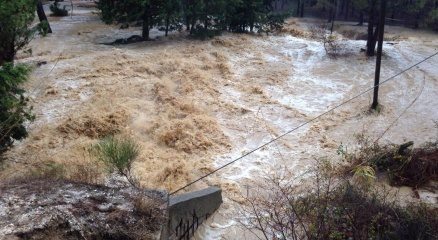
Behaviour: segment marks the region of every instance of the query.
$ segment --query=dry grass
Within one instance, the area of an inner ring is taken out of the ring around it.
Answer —
[[[104,177],[105,175],[103,170],[105,166],[101,166],[101,164],[94,162],[84,162],[86,161],[72,165],[69,165],[70,172],[68,176],[66,178],[74,182],[84,183],[91,184],[102,184],[104,181]]]

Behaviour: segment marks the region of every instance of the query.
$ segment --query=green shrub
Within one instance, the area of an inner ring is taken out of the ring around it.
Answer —
[[[41,36],[42,35],[44,37],[48,34],[50,29],[50,25],[49,25],[48,21],[44,20],[38,25],[37,24],[37,29]]]
[[[15,140],[21,140],[27,136],[27,132],[24,123],[27,121],[31,121],[35,118],[31,113],[31,107],[28,106],[29,99],[23,95],[25,91],[19,86],[27,80],[30,69],[24,65],[19,65],[13,66],[10,62],[0,67],[0,161],[1,163],[3,153],[10,148]]]
[[[92,147],[92,151],[93,155],[97,157],[98,160],[103,162],[108,168],[111,172],[115,172],[127,178],[127,179],[131,184],[136,185],[135,180],[131,173],[132,165],[135,160],[138,156],[140,151],[140,147],[134,140],[130,139],[126,139],[116,138],[112,136],[106,138],[102,140],[97,144]]]
[[[50,5],[50,9],[52,13],[51,15],[54,16],[68,16],[68,9],[67,11],[65,4],[62,9],[61,7],[60,9],[59,4],[58,2],[54,2],[54,3]]]

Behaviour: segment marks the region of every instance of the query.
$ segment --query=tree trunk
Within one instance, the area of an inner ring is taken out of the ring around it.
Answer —
[[[340,8],[340,12],[338,12],[339,15],[337,16],[340,16],[344,15],[345,11],[346,0],[341,0]]]
[[[46,32],[51,33],[52,33],[52,31],[48,20],[44,11],[44,10],[41,0],[39,0],[37,3],[37,14],[40,21],[41,22],[45,21],[46,22],[48,27],[48,31]]]
[[[168,35],[170,21],[170,17],[169,14],[167,14],[166,19],[165,34],[166,38]]]
[[[350,1],[351,0],[346,0],[346,5],[344,15],[344,19],[347,20],[348,20],[349,15]]]
[[[332,35],[333,32],[335,19],[337,14],[337,0],[335,0],[334,3],[334,11],[332,15],[331,25],[331,29],[330,30]]]
[[[333,33],[335,18],[334,20],[334,15],[331,23],[330,35],[331,34]]]
[[[375,110],[377,109],[378,103],[378,95],[380,80],[380,71],[381,59],[383,44],[384,32],[385,18],[386,4],[386,0],[381,0],[381,4],[379,20],[378,27],[379,31],[378,32],[378,38],[379,38],[377,54],[376,64],[375,79],[374,89],[373,102],[371,108]]]
[[[190,1],[186,0],[184,2],[184,11],[185,17],[186,31],[190,32],[190,25],[189,8],[189,2]]]
[[[194,14],[191,18],[191,21],[190,34],[194,34],[193,33],[195,29],[196,20],[196,16]]]
[[[204,29],[207,30],[208,30],[208,17],[209,5],[209,1],[204,0],[205,4],[204,15]]]
[[[11,62],[13,63],[15,55],[15,42],[12,38],[12,40],[10,43],[6,43],[2,52],[0,52],[0,66],[7,62]]]
[[[190,19],[187,15],[186,17],[186,29],[189,33],[191,29],[190,26]]]
[[[149,18],[150,18],[149,13],[149,7],[150,6],[146,5],[143,14],[142,32],[142,36],[144,40],[149,40],[149,31],[150,27]]]
[[[414,27],[416,29],[420,28],[419,27],[419,25],[420,13],[417,13],[415,18]]]
[[[206,16],[204,20],[204,29],[207,30],[208,30],[208,17]]]
[[[305,5],[304,0],[302,0],[300,13],[300,17],[303,18],[304,16],[304,3]]]
[[[301,1],[299,0],[297,0],[296,15],[298,18],[300,15],[300,9]]]
[[[332,16],[333,14],[333,9],[334,8],[330,7],[328,21],[326,22],[331,22],[333,18]]]
[[[375,6],[376,1],[373,1],[371,4],[369,14],[368,24],[367,39],[367,50],[366,52],[367,56],[374,56],[375,45],[374,32],[374,22]]]
[[[368,38],[369,44],[367,41],[367,56],[374,56],[375,54],[375,50],[378,38],[379,31],[380,31],[379,27],[380,23],[378,22],[378,23],[374,24],[378,26],[376,26],[374,31],[371,36],[371,39],[370,37]]]
[[[361,9],[360,13],[358,26],[363,26],[364,20],[364,11],[362,10]]]

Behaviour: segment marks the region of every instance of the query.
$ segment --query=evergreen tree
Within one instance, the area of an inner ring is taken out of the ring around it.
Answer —
[[[27,80],[29,69],[23,65],[19,65],[15,66],[11,63],[6,63],[0,67],[0,164],[2,161],[2,154],[12,146],[14,140],[21,140],[27,136],[27,132],[24,123],[33,120],[33,116],[31,113],[31,108],[27,106],[28,102],[28,98],[24,97],[24,90],[18,86]]]
[[[163,5],[160,13],[159,18],[161,21],[160,26],[165,26],[160,29],[165,31],[165,36],[168,36],[168,32],[170,31],[177,30],[181,30],[182,26],[181,20],[182,14],[182,5],[180,0],[163,0]]]
[[[15,140],[20,140],[27,136],[27,132],[24,123],[29,120],[33,120],[31,109],[27,106],[28,100],[24,95],[24,90],[18,86],[26,80],[29,72],[28,68],[22,65],[13,65],[15,55],[18,51],[27,45],[37,30],[41,30],[41,24],[31,28],[35,15],[37,1],[33,0],[0,0],[0,161],[1,162],[3,153],[10,148]]]
[[[277,15],[272,13],[274,0],[160,0],[99,0],[98,7],[101,11],[101,17],[104,22],[109,24],[113,22],[141,22],[143,27],[142,35],[144,39],[149,39],[149,29],[152,27],[157,27],[165,32],[166,37],[169,31],[180,29],[185,24],[187,29],[191,34],[203,37],[218,34],[220,31],[227,30],[235,32],[241,32],[252,31],[256,28],[260,31],[265,31],[281,26],[284,18],[284,15]]]
[[[37,27],[33,28],[31,26],[33,20],[34,20],[37,2],[34,0],[0,0],[0,66],[7,62],[12,62],[17,51],[21,49],[28,44],[38,29]]]
[[[359,11],[359,18],[358,25],[361,26],[363,25],[364,21],[365,13],[367,9],[368,5],[368,1],[366,0],[352,0],[352,7],[358,11]]]

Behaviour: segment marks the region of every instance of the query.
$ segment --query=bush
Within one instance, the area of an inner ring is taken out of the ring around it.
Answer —
[[[51,15],[54,16],[68,16],[68,9],[67,11],[65,4],[62,9],[61,7],[60,9],[59,4],[59,3],[55,1],[54,3],[50,5],[50,9],[52,13]]]
[[[10,62],[0,67],[0,163],[2,159],[2,154],[10,148],[15,140],[20,140],[26,137],[28,134],[24,125],[25,121],[31,121],[35,118],[31,113],[31,107],[28,107],[29,98],[23,96],[24,90],[18,86],[27,80],[28,74],[30,69],[23,65],[19,65],[13,66]]]
[[[140,147],[136,142],[131,139],[121,139],[113,137],[107,137],[94,146],[93,146],[91,150],[94,156],[105,164],[111,172],[115,172],[126,178],[132,185],[136,186],[137,184],[131,173],[132,165],[135,160],[138,156],[140,151]]]
[[[372,172],[371,168],[377,172],[384,173],[388,175],[391,185],[400,186],[408,186],[416,188],[420,187],[426,184],[430,181],[438,181],[438,141],[429,143],[417,148],[412,148],[414,142],[409,142],[399,145],[389,145],[381,146],[376,143],[371,141],[365,135],[358,135],[357,140],[359,148],[356,152],[350,153],[345,150],[342,145],[337,152],[342,155],[343,159],[346,163],[342,168],[341,173],[344,174],[356,173],[359,168],[359,175],[361,169],[368,168],[368,172]]]
[[[388,154],[384,158],[380,159],[374,163],[377,169],[382,172],[386,172],[388,175],[392,185],[402,185],[417,188],[426,184],[430,181],[438,181],[438,146],[431,146],[429,147],[424,147],[413,149],[405,153],[398,151]]]
[[[318,24],[320,25],[311,26],[310,31],[311,38],[323,43],[324,48],[326,53],[331,57],[336,57],[342,54],[342,50],[346,47],[342,44],[342,41],[335,35],[331,33],[327,30],[327,24]]]
[[[362,240],[369,239],[435,239],[438,234],[438,209],[425,205],[410,205],[403,207],[397,204],[394,196],[384,189],[363,188],[359,185],[354,185],[347,179],[338,179],[330,164],[325,161],[318,165],[317,169],[311,172],[312,183],[298,184],[285,177],[269,177],[259,187],[260,191],[249,194],[245,199],[245,205],[242,210],[243,220],[241,224],[260,238],[269,239],[356,239]]]
[[[93,184],[102,184],[102,173],[100,164],[95,164],[97,163],[89,161],[91,162],[86,161],[88,162],[83,162],[72,165],[69,165],[69,169],[68,167],[69,172],[68,176],[66,178],[71,181],[80,183]]]

